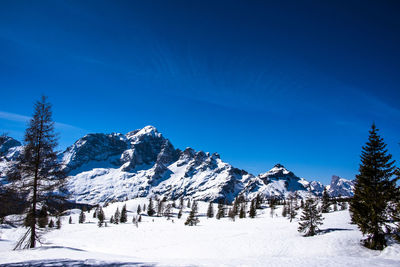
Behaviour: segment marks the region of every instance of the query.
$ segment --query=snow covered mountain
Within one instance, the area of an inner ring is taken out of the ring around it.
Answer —
[[[267,197],[285,197],[291,192],[296,192],[299,196],[304,197],[310,193],[316,195],[321,195],[324,187],[321,183],[316,181],[308,182],[304,178],[300,178],[280,164],[276,165],[268,172],[255,176],[222,161],[217,153],[212,154],[187,148],[183,151],[176,149],[154,126],[148,126],[125,134],[118,133],[106,134],[99,133],[85,135],[58,156],[64,165],[69,176],[68,185],[72,200],[90,204],[95,204],[156,195],[176,199],[182,196],[205,201],[216,201],[220,199],[231,201],[239,194],[243,194],[251,198],[260,193]],[[21,143],[9,137],[4,137],[0,142],[0,170],[4,169],[6,162],[14,161],[22,149]],[[351,196],[354,186],[351,181],[334,176],[328,191],[333,196]]]
[[[287,170],[284,166],[280,164],[276,164],[272,169],[265,173],[261,174],[254,178],[249,181],[244,190],[245,194],[252,198],[259,193],[260,193],[267,197],[283,197],[287,196],[290,192],[296,192],[300,196],[304,197],[311,191],[309,185],[310,183],[303,178],[299,178],[292,172]]]
[[[243,185],[252,175],[242,170],[237,169],[222,161],[217,153],[211,154],[201,151],[197,152],[190,148],[181,151],[177,149],[152,126],[147,126],[142,129],[130,132],[125,135],[121,134],[90,134],[78,140],[64,152],[61,158],[71,176],[68,187],[76,201],[94,204],[103,202],[155,195],[160,195],[175,199],[184,196],[207,201],[225,198],[230,201],[243,189]]]
[[[354,194],[354,181],[345,179],[335,175],[333,175],[331,181],[330,185],[327,186],[327,190],[328,194],[332,197],[352,197]]]

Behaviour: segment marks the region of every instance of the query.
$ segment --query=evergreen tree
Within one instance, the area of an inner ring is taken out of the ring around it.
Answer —
[[[197,206],[197,202],[194,201],[192,204],[192,207],[188,217],[185,223],[185,225],[194,226],[192,225],[197,225],[198,222],[199,224],[199,220],[197,216],[198,209]]]
[[[287,217],[288,213],[288,208],[286,204],[284,204],[282,210],[282,217]]]
[[[142,206],[138,205],[137,210],[137,214],[140,214],[141,212],[141,207]]]
[[[330,210],[330,198],[327,192],[326,188],[324,188],[322,199],[322,203],[321,208],[322,213],[328,213]]]
[[[127,221],[127,210],[126,205],[125,203],[121,211],[120,220],[121,223],[126,223]]]
[[[216,219],[219,219],[225,217],[225,210],[224,205],[222,200],[220,200],[218,204],[217,210]]]
[[[149,203],[147,210],[148,217],[149,216],[153,216],[155,214],[155,210],[154,210],[152,198],[150,198]]]
[[[142,211],[145,212],[146,212],[146,204],[143,204],[143,208]]]
[[[164,212],[164,216],[168,218],[166,219],[169,220],[171,218],[172,214],[172,204],[168,203],[165,207]]]
[[[53,228],[54,226],[54,222],[51,218],[50,221],[48,225],[49,228]]]
[[[182,205],[181,208],[180,208],[177,216],[179,220],[182,216],[183,208],[183,207]]]
[[[85,214],[83,210],[81,210],[79,217],[79,222],[80,224],[84,223],[86,218]]]
[[[214,216],[214,210],[212,202],[210,202],[207,210],[207,214],[206,214],[208,218],[213,218]]]
[[[72,224],[72,217],[70,215],[69,220],[69,224]]]
[[[227,214],[229,218],[233,221],[235,221],[235,214],[233,210],[233,208],[229,208],[228,210],[228,214]]]
[[[183,195],[180,199],[180,201],[179,208],[182,209],[184,205],[184,200]]]
[[[159,200],[157,203],[157,216],[162,216],[164,211],[164,202],[163,200]]]
[[[239,208],[240,202],[237,196],[234,200],[234,201],[232,205],[232,212],[234,215],[235,216],[239,214],[240,206]]]
[[[395,199],[396,189],[396,184],[395,179],[392,179],[395,173],[394,161],[391,160],[392,155],[387,152],[386,145],[383,140],[378,134],[378,130],[373,123],[367,143],[362,149],[361,158],[361,162],[358,175],[356,175],[354,195],[350,203],[350,209],[352,221],[356,224],[363,234],[368,236],[363,242],[366,247],[373,249],[382,249],[386,246],[385,233],[385,229],[390,229],[388,207],[391,201]]]
[[[102,227],[103,223],[105,219],[105,215],[103,210],[101,206],[100,205],[96,213],[97,214],[98,224],[99,227]]]
[[[257,209],[261,209],[261,205],[263,201],[263,195],[262,197],[261,193],[258,193],[256,196],[255,204],[256,208]]]
[[[322,219],[323,221],[322,214],[318,209],[317,207],[318,203],[312,198],[308,198],[304,206],[303,212],[300,219],[298,231],[301,232],[305,232],[304,236],[314,236],[317,232],[319,230],[318,225],[322,225]]]
[[[188,199],[187,204],[187,208],[191,208],[191,204],[190,199]]]
[[[346,201],[344,201],[340,203],[340,206],[341,210],[345,210],[349,207],[348,206]]]
[[[25,201],[29,203],[30,207],[27,212],[26,216],[30,234],[25,234],[16,247],[34,248],[39,237],[35,227],[38,223],[38,215],[37,208],[40,204],[49,203],[62,203],[56,199],[64,199],[67,191],[64,189],[66,175],[62,170],[62,165],[59,163],[55,149],[57,145],[57,139],[54,130],[54,123],[52,120],[51,104],[47,102],[47,98],[43,96],[41,100],[36,102],[34,106],[34,114],[30,121],[25,133],[23,150],[15,163],[9,169],[6,174],[11,186],[18,189],[19,192],[26,197]],[[60,205],[56,205],[51,209],[58,209]]]
[[[333,208],[334,211],[337,211],[338,210],[337,201],[334,201]]]
[[[42,207],[39,214],[38,219],[38,226],[41,228],[45,228],[48,224],[49,223],[48,218],[48,214],[47,210],[45,206],[42,206]]]
[[[143,216],[139,215],[138,220],[138,222],[141,222],[142,221],[142,217]]]
[[[249,216],[251,218],[255,218],[256,216],[256,212],[257,214],[256,208],[257,198],[256,198],[252,200],[251,203],[250,207]]]
[[[114,224],[119,224],[120,220],[121,213],[120,212],[118,206],[114,214]]]
[[[113,224],[114,222],[114,216],[113,214],[110,218],[109,222]]]
[[[246,218],[246,205],[244,201],[242,204],[241,202],[239,214],[239,218]]]
[[[274,214],[276,207],[276,200],[275,198],[271,198],[270,201],[270,214],[272,218],[274,215]]]
[[[56,222],[56,227],[57,229],[61,229],[61,219],[59,216]]]
[[[290,221],[291,222],[296,217],[297,213],[297,208],[298,210],[297,204],[297,200],[296,195],[291,195],[293,194],[289,195],[289,199],[287,208],[288,208],[287,214]]]

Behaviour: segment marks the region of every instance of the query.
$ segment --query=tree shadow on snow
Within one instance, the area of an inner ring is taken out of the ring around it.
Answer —
[[[336,231],[352,231],[352,229],[342,228],[328,228],[326,229],[321,229],[319,232],[319,234],[325,234]]]
[[[83,260],[61,259],[53,259],[49,260],[39,260],[20,262],[14,263],[0,264],[0,266],[15,267],[22,267],[29,266],[38,267],[61,266],[74,267],[78,267],[100,266],[110,267],[114,266],[118,267],[139,266],[143,267],[152,266],[157,266],[154,264],[143,263],[137,262],[105,262],[94,260]]]

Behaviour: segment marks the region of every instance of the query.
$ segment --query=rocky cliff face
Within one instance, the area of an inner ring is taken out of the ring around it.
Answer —
[[[253,176],[235,168],[221,160],[218,154],[211,154],[201,151],[197,152],[190,148],[181,151],[177,149],[152,126],[148,126],[142,129],[130,132],[125,135],[119,134],[90,134],[77,141],[63,153],[62,158],[67,170],[71,176],[69,180],[69,189],[73,194],[77,201],[86,202],[93,204],[106,201],[144,196],[161,195],[169,198],[176,199],[182,196],[209,201],[225,198],[230,201],[243,189],[243,182]]]
[[[345,179],[335,175],[333,175],[332,178],[331,183],[327,187],[328,194],[332,197],[352,197],[354,194],[354,181]]]

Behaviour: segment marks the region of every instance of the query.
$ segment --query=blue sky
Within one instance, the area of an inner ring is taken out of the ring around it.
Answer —
[[[127,132],[148,125],[156,126],[177,148],[193,147],[198,150],[220,153],[223,160],[256,174],[266,171],[279,162],[300,176],[328,183],[332,174],[352,179],[357,172],[361,147],[366,141],[371,123],[375,122],[395,159],[400,160],[400,48],[400,3],[395,1],[38,1],[0,1],[0,87],[3,100],[0,109],[0,131],[22,139],[27,119],[32,113],[33,102],[43,94],[49,96],[60,137],[60,150],[88,132]]]

